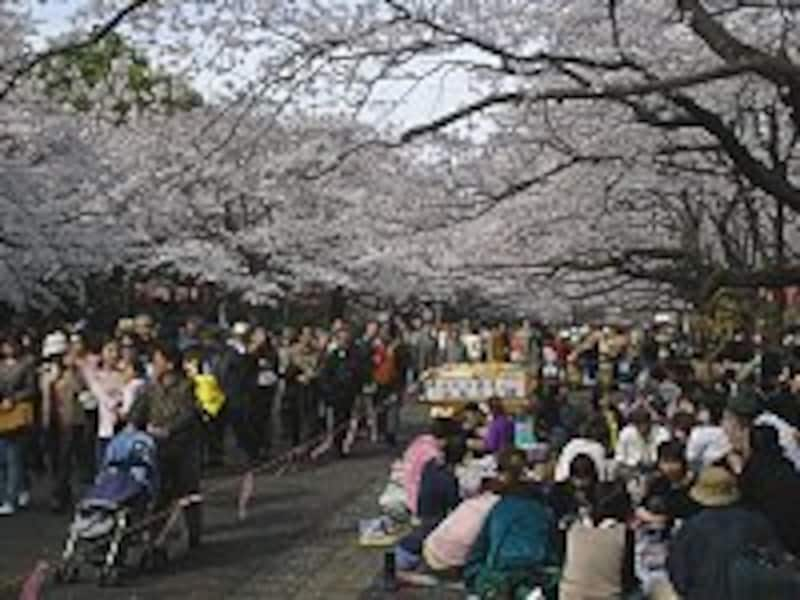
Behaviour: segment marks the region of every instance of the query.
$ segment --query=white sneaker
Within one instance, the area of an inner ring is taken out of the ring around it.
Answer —
[[[21,508],[25,508],[29,507],[31,500],[30,492],[24,491],[19,494],[18,499],[18,506]]]
[[[15,514],[15,509],[13,505],[9,503],[4,503],[0,505],[0,516],[9,516]]]

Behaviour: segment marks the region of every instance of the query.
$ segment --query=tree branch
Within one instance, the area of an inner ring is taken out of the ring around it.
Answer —
[[[114,31],[126,18],[139,9],[154,0],[133,0],[99,27],[95,28],[90,36],[84,40],[51,48],[34,56],[12,71],[9,78],[0,90],[0,101],[4,101],[16,87],[21,79],[29,74],[39,65],[59,55],[72,51],[87,48],[97,43]]]
[[[408,129],[400,137],[401,143],[407,143],[417,138],[443,129],[471,115],[476,114],[495,106],[525,102],[535,103],[550,100],[562,101],[567,100],[614,100],[618,101],[635,96],[641,96],[695,86],[755,71],[760,64],[756,61],[733,64],[727,64],[701,72],[664,79],[653,80],[631,84],[609,85],[597,85],[591,88],[581,87],[556,87],[538,93],[524,90],[489,95],[477,101],[468,104],[426,124]]]
[[[692,29],[708,46],[715,53],[729,64],[737,64],[754,60],[757,65],[755,71],[761,76],[779,87],[783,99],[791,107],[795,124],[800,128],[800,68],[789,60],[786,55],[775,56],[742,42],[733,35],[707,11],[700,0],[679,0],[679,5],[683,12],[689,14],[688,24]]]

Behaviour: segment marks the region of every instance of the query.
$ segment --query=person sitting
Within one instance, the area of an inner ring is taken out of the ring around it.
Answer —
[[[593,459],[588,454],[579,454],[572,461],[569,468],[569,479],[555,484],[548,496],[548,503],[553,508],[557,524],[559,556],[564,556],[567,534],[572,524],[577,521],[585,521],[595,513],[601,499],[605,502],[607,512],[613,501],[615,518],[622,522],[626,521],[631,513],[631,502],[625,489],[616,482],[601,482]]]
[[[525,453],[509,447],[501,452],[498,460],[500,476],[497,491],[500,498],[488,515],[467,559],[464,571],[465,582],[469,591],[483,597],[512,597],[512,595],[529,593],[539,587],[552,588],[548,569],[558,564],[555,536],[555,521],[552,510],[521,481],[526,465]]]
[[[634,572],[634,535],[626,526],[624,515],[620,514],[617,500],[613,497],[599,498],[597,506],[586,519],[573,522],[566,535],[566,552],[563,571],[559,589],[559,600],[585,600],[590,599],[619,600],[636,589],[637,581]]]
[[[596,470],[601,480],[607,479],[607,449],[604,444],[608,437],[608,428],[606,420],[600,413],[596,413],[583,422],[580,428],[580,435],[567,443],[560,453],[555,471],[555,482],[563,482],[568,480],[570,467],[574,458],[580,454],[587,454],[594,462]]]
[[[669,582],[666,563],[670,539],[679,527],[681,522],[697,513],[701,507],[688,495],[694,477],[688,469],[683,447],[678,441],[664,442],[659,448],[658,470],[655,476],[649,483],[642,506],[637,509],[635,530],[636,544],[636,573],[646,597],[652,598],[671,597],[674,593]]]
[[[458,572],[465,565],[471,549],[480,532],[489,513],[500,499],[499,495],[493,491],[492,482],[487,482],[482,492],[475,497],[464,500],[452,513],[433,530],[425,541],[423,547],[423,556],[428,567],[435,572]]]
[[[654,504],[663,505],[663,510],[658,511],[670,521],[682,521],[699,512],[700,508],[691,498],[689,493],[693,480],[692,474],[689,470],[683,445],[677,440],[661,443],[658,449],[657,472],[648,485],[643,504],[643,508],[637,514],[642,518],[647,518],[648,507]]]
[[[654,423],[651,413],[646,406],[642,405],[633,410],[630,419],[631,423],[621,430],[615,453],[615,458],[623,476],[631,476],[655,466],[657,462],[657,450],[661,443],[668,441],[671,437],[668,430],[662,426]]]
[[[418,505],[416,513],[420,523],[414,530],[400,541],[395,549],[396,567],[399,575],[403,572],[413,571],[419,566],[422,556],[423,543],[428,536],[460,502],[459,484],[454,472],[456,467],[464,457],[465,449],[461,439],[455,436],[446,439],[443,456],[431,458],[423,468],[419,490]]]
[[[763,515],[746,509],[740,503],[741,496],[735,476],[724,467],[713,466],[703,469],[690,492],[691,498],[703,507],[701,511],[687,520],[671,542],[667,562],[667,568],[672,585],[683,600],[729,600],[734,596],[730,584],[730,569],[738,555],[749,548],[780,548],[771,524]]]
[[[488,401],[491,418],[484,437],[482,440],[473,440],[470,444],[469,448],[475,451],[487,453],[496,453],[513,444],[514,434],[514,420],[508,415],[502,402],[499,398],[493,397]]]
[[[770,426],[755,425],[750,432],[750,452],[739,479],[739,485],[745,506],[764,515],[770,521],[786,549],[796,556],[800,557],[800,511],[797,506],[800,502],[800,477],[790,461],[786,458],[780,445],[778,432]]]
[[[420,485],[424,468],[430,460],[434,458],[443,459],[443,450],[448,438],[453,432],[456,426],[452,420],[446,419],[434,419],[429,433],[421,435],[414,439],[403,455],[403,484],[406,492],[408,509],[413,516],[417,516]]]
[[[700,417],[705,417],[705,422],[699,421],[693,427],[686,442],[686,456],[689,468],[694,474],[698,474],[704,467],[712,466],[716,463],[725,459],[730,453],[732,449],[728,436],[721,425],[724,406],[715,396],[710,396],[705,399],[706,408],[700,413]]]

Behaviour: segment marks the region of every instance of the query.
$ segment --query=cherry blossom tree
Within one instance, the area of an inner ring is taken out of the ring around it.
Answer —
[[[210,107],[167,122],[131,124],[104,151],[126,175],[113,194],[129,198],[137,189],[137,224],[166,246],[155,262],[213,271],[239,289],[272,295],[307,276],[395,294],[453,295],[471,289],[487,289],[500,301],[553,306],[557,299],[648,302],[669,294],[699,304],[719,287],[735,285],[778,287],[799,276],[793,265],[797,247],[796,213],[800,212],[796,178],[798,85],[796,3],[783,1],[675,0],[597,2],[554,0],[478,3],[459,0],[397,0],[306,3],[270,0],[216,4],[94,2],[82,16],[97,26],[82,38],[89,43],[122,26],[170,71],[196,81],[214,81]],[[442,95],[436,115],[413,109],[454,79],[466,92]],[[26,49],[10,82],[40,58]]]

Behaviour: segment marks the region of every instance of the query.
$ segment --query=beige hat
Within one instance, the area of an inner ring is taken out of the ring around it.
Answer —
[[[118,333],[129,333],[135,331],[135,323],[134,319],[130,318],[123,318],[118,321],[117,328]]]
[[[697,480],[690,491],[690,497],[702,506],[711,507],[719,507],[726,506],[736,503],[740,498],[740,494],[735,476],[723,467],[706,467],[701,471]]]

